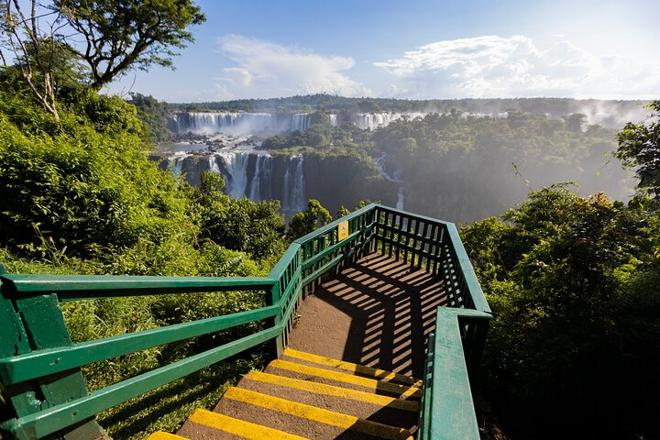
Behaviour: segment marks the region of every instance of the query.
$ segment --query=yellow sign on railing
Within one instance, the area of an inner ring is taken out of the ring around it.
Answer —
[[[342,221],[344,222],[339,223],[337,227],[338,229],[337,228],[338,241],[341,241],[347,238],[349,234],[349,225],[348,221]]]

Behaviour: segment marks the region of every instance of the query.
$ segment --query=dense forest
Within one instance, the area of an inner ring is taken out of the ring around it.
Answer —
[[[361,130],[353,125],[332,127],[323,116],[306,131],[281,134],[266,139],[262,145],[263,149],[292,151],[298,148],[305,148],[321,154],[368,155],[403,186],[406,209],[458,222],[472,221],[501,212],[525,199],[527,192],[558,182],[573,182],[575,190],[584,196],[603,191],[618,199],[627,199],[634,193],[632,176],[612,155],[616,147],[615,130],[587,124],[582,114],[572,114],[560,119],[528,113],[510,112],[506,118],[465,116],[454,110],[446,114],[432,113],[422,118],[397,120],[372,132]]]
[[[524,107],[505,118],[462,117],[457,112],[394,123],[372,133],[350,128],[332,128],[322,122],[305,131],[266,140],[268,148],[333,148],[386,158],[385,166],[409,180],[406,192],[420,191],[408,209],[435,214],[463,208],[470,217],[480,217],[480,206],[497,197],[496,206],[511,208],[503,215],[466,224],[460,231],[495,315],[486,346],[480,380],[475,385],[481,399],[491,404],[483,425],[507,438],[657,438],[660,434],[655,418],[655,400],[660,391],[660,291],[660,102],[654,102],[649,122],[625,125],[618,133],[598,126],[584,126],[582,118],[553,119]],[[226,196],[220,175],[205,172],[196,188],[150,161],[154,141],[168,136],[162,123],[167,107],[136,95],[129,101],[100,93],[100,88],[122,73],[100,62],[109,52],[80,54],[64,43],[43,37],[26,42],[0,66],[0,260],[3,270],[18,273],[248,276],[266,274],[292,239],[330,221],[333,215],[314,199],[286,225],[276,201],[255,202]],[[230,292],[224,295],[157,296],[64,303],[63,310],[71,336],[77,342],[250,309],[262,305],[264,298],[255,292]],[[115,439],[140,438],[157,429],[174,430],[195,406],[213,406],[226,387],[252,368],[261,368],[264,354],[259,348],[231,362],[222,363],[98,415],[99,421]],[[147,350],[84,368],[87,385],[93,390],[197,352],[251,330],[240,328],[219,335]],[[158,34],[149,37],[163,45],[121,61],[126,52],[111,50],[124,69],[171,63],[171,46],[180,47],[192,40],[186,26],[204,21],[203,13],[190,2],[164,2]],[[253,110],[267,105],[299,111],[318,107],[375,111],[380,108],[411,110],[430,101],[353,100],[325,95],[262,101],[236,101],[217,108]],[[105,11],[104,20],[72,1],[68,6],[81,9],[69,18],[73,27],[94,24],[107,43],[121,48],[124,36],[138,31],[122,27],[124,13],[150,20],[139,2],[127,2],[128,8]],[[637,175],[627,200],[619,200],[627,191],[624,172],[606,168],[603,179],[583,182],[580,195],[565,181],[580,180],[582,174],[595,174],[603,156],[611,152]],[[561,100],[516,100],[535,106],[564,105]],[[3,23],[3,38],[22,38],[23,32]],[[448,102],[462,112],[473,101]],[[510,108],[512,102],[495,100],[493,105]],[[514,202],[532,187],[524,202]]]

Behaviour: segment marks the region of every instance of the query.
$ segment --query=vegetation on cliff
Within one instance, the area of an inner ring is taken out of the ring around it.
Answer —
[[[657,197],[658,183],[642,179],[636,195],[627,203],[609,200],[602,192],[584,199],[571,192],[569,185],[556,185],[531,193],[527,201],[509,211],[501,218],[487,218],[463,228],[462,236],[496,317],[490,330],[484,361],[485,376],[483,383],[500,414],[516,438],[586,437],[591,438],[654,438],[660,435],[653,412],[660,385],[655,369],[660,359],[660,207]],[[658,137],[648,137],[658,126],[658,113],[655,121],[647,126],[630,124],[620,135],[618,155],[636,158],[630,162],[641,173],[658,176],[658,162],[649,151],[658,151]],[[644,153],[639,153],[639,144],[644,144]]]
[[[354,125],[332,127],[327,120],[322,119],[303,132],[297,131],[277,135],[264,140],[262,147],[273,151],[302,151],[324,156],[342,155],[364,163],[366,158],[372,160],[374,172],[377,160],[391,182],[382,181],[382,199],[395,203],[389,187],[394,179],[403,185],[406,209],[453,221],[471,221],[502,212],[525,199],[528,192],[558,182],[575,181],[577,191],[584,195],[602,191],[620,199],[626,199],[632,194],[634,183],[629,172],[625,171],[614,156],[616,148],[616,131],[596,125],[587,125],[584,115],[570,114],[559,120],[543,115],[510,111],[506,117],[466,116],[453,109],[447,114],[432,113],[422,118],[396,120],[386,126],[373,131],[361,130]],[[342,200],[328,200],[315,194],[320,200],[336,208]],[[373,198],[373,194],[361,194],[358,187],[354,199]]]

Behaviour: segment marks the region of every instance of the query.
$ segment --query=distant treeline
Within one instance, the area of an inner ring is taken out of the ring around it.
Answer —
[[[353,98],[324,94],[264,99],[245,99],[228,101],[189,103],[172,103],[168,105],[172,111],[235,111],[264,112],[309,112],[321,110],[336,112],[359,112],[366,113],[389,112],[448,112],[454,109],[462,112],[477,113],[499,113],[511,110],[529,113],[547,114],[553,118],[574,113],[583,113],[591,123],[596,122],[608,126],[622,126],[625,121],[638,119],[644,117],[644,107],[649,103],[639,100],[604,100],[588,99],[582,100],[566,98],[518,98],[496,99],[442,99],[418,100],[383,98]]]

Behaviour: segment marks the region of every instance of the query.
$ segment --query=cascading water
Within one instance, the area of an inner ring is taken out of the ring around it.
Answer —
[[[298,113],[292,115],[290,123],[287,131],[296,131],[294,130],[303,131],[308,129],[311,124],[311,117],[309,113]]]
[[[281,201],[281,209],[286,216],[290,216],[306,208],[306,199],[304,169],[304,156],[300,154],[287,157],[282,156],[274,157],[268,153],[260,151],[231,149],[223,149],[206,155],[184,154],[178,153],[171,156],[163,163],[163,168],[168,168],[178,175],[186,175],[191,183],[195,182],[199,183],[199,173],[206,171],[222,174],[226,183],[226,193],[235,198],[241,198],[246,197],[254,201],[269,200],[276,198]],[[191,158],[190,162],[185,160]]]
[[[183,168],[185,159],[190,155],[183,153],[177,153],[168,159],[167,166],[168,170],[170,167],[175,175],[180,176],[183,174]]]
[[[255,170],[250,183],[250,191],[249,198],[252,200],[265,200],[271,197],[268,195],[262,195],[261,190],[262,182],[266,182],[269,189],[270,185],[272,173],[272,156],[265,154],[259,154],[256,159]]]
[[[405,200],[405,195],[403,183],[404,183],[400,176],[400,171],[396,170],[392,175],[387,172],[385,168],[385,164],[387,160],[387,154],[383,154],[375,160],[380,175],[386,180],[398,184],[396,207],[396,209],[404,210]]]
[[[225,133],[235,135],[244,135],[268,131],[273,127],[273,116],[268,113],[247,113],[225,112],[183,112],[173,115],[173,119],[175,131],[179,134],[184,134],[190,132],[197,134],[202,134]]]
[[[293,188],[291,189],[292,197],[292,205],[290,211],[296,212],[304,210],[306,202],[305,198],[304,189],[304,174],[303,163],[304,157],[301,153],[297,157],[293,179]]]
[[[210,172],[221,173],[220,169],[218,165],[216,156],[212,155],[210,156],[209,157],[209,170]]]
[[[199,135],[209,135],[219,133],[223,133],[237,136],[259,134],[270,134],[296,130],[303,131],[311,127],[312,117],[310,113],[281,114],[238,112],[182,112],[172,115],[172,127],[177,134],[193,133]]]
[[[370,130],[370,131],[387,126],[394,121],[401,119],[413,120],[419,118],[423,118],[427,113],[415,112],[400,113],[394,112],[384,112],[382,113],[356,113],[353,117],[353,121],[358,128],[365,130]]]
[[[304,182],[304,175],[303,164],[304,156],[301,154],[289,157],[283,181],[281,206],[285,215],[289,216],[305,209],[306,205]]]
[[[286,114],[242,112],[180,112],[172,115],[172,129],[178,134],[192,133],[199,135],[210,135],[218,133],[223,133],[238,136],[244,136],[256,134],[271,134],[296,130],[303,131],[309,128],[312,124],[312,113],[300,113]],[[373,130],[386,126],[392,122],[402,118],[413,119],[425,116],[425,113],[415,112],[402,113],[392,112],[380,112],[378,113],[356,113],[351,116],[351,122],[361,129]],[[339,126],[338,115],[330,112],[327,116],[331,126]]]
[[[248,183],[247,168],[250,154],[247,152],[237,152],[224,151],[216,153],[222,161],[228,174],[224,177],[228,179],[227,186],[227,193],[235,198],[239,198],[246,197],[246,192]]]

